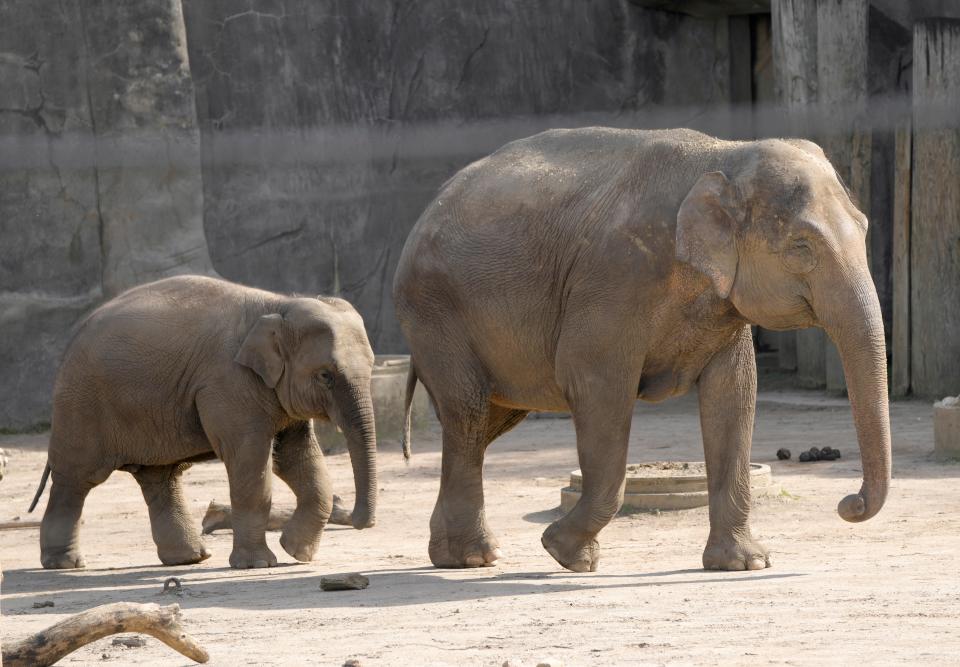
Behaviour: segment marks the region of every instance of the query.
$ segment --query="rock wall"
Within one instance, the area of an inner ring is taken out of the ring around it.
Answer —
[[[367,0],[147,0],[120,4],[97,0],[6,0],[0,4],[0,381],[0,428],[24,428],[49,420],[49,399],[57,364],[75,326],[94,305],[134,284],[179,272],[217,272],[231,279],[280,291],[339,294],[358,305],[378,354],[405,351],[389,298],[393,271],[407,233],[437,188],[460,167],[511,140],[551,126],[639,124],[688,125],[723,133],[730,100],[730,51],[750,47],[734,42],[727,17],[703,19],[644,9],[627,0],[478,0],[468,3]],[[649,113],[668,109],[655,121]]]
[[[199,137],[180,6],[176,0],[147,0],[119,5],[103,0],[4,0],[0,7],[0,315],[0,428],[26,428],[49,420],[50,395],[58,362],[76,324],[100,301],[135,284],[178,272],[212,272],[203,232]]]
[[[704,107],[725,106],[729,98],[727,18],[703,20],[641,9],[628,2],[565,0],[404,3],[374,0],[255,2],[242,5],[226,0],[183,0],[202,138],[205,224],[214,264],[225,277],[278,290],[338,294],[354,303],[362,314],[377,353],[403,352],[405,348],[389,299],[394,269],[407,234],[439,186],[459,168],[512,139],[558,124],[614,123],[624,114],[655,105],[683,106],[692,115]]]

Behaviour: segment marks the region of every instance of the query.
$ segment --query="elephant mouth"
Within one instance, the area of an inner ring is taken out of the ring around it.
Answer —
[[[789,312],[766,321],[758,323],[764,328],[773,331],[787,331],[817,326],[821,325],[809,300],[802,295],[798,294],[794,305]]]

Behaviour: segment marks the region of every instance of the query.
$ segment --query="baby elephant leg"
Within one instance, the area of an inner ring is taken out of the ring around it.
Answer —
[[[166,466],[143,466],[132,473],[139,484],[148,507],[153,538],[156,544],[159,558],[164,565],[178,565],[198,563],[210,557],[200,538],[200,533],[192,517],[183,493],[180,481],[183,471],[189,468],[189,464],[177,464]]]
[[[296,510],[283,529],[280,542],[285,551],[299,561],[309,561],[313,559],[323,531],[332,511],[332,491],[323,456],[310,422],[301,422],[283,431],[277,436],[273,451],[273,470],[295,493],[297,500]]]

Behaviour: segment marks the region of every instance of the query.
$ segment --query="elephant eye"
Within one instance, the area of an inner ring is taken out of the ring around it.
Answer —
[[[334,381],[334,376],[328,371],[324,371],[317,372],[316,376],[318,381],[323,384],[328,388],[332,388]]]
[[[782,255],[787,270],[792,273],[798,274],[802,274],[810,272],[817,266],[818,262],[811,243],[807,238],[797,238],[791,242]]]

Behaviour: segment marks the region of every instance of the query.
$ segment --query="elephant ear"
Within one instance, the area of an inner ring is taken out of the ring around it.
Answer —
[[[737,272],[738,254],[736,243],[736,224],[732,207],[734,200],[733,188],[722,172],[710,172],[701,176],[682,202],[677,217],[676,240],[676,256],[678,260],[691,266],[708,277],[711,281],[717,294],[725,299],[729,296]]]
[[[284,363],[280,348],[280,334],[282,319],[280,314],[269,314],[260,317],[247,334],[240,348],[235,357],[234,361],[255,371],[269,388],[275,388],[278,383],[284,368]]]

